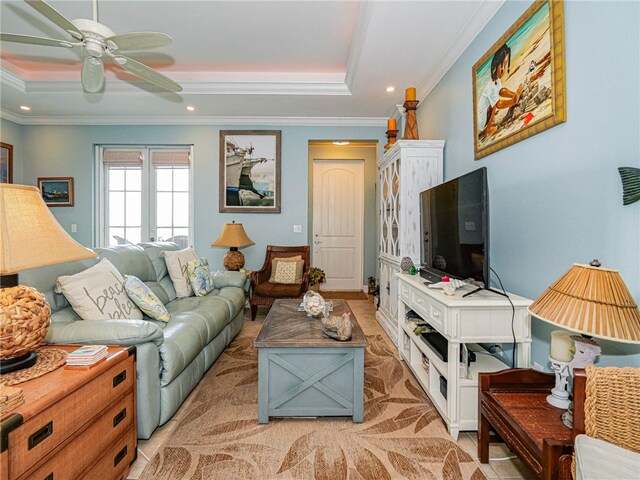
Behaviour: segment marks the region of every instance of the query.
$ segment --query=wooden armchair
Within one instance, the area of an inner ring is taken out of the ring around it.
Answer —
[[[271,306],[277,298],[301,298],[308,289],[308,278],[310,258],[310,250],[308,245],[302,246],[278,246],[268,245],[264,263],[260,270],[252,272],[250,279],[250,300],[252,320],[255,320],[258,305]],[[276,258],[285,258],[292,257],[300,255],[304,261],[302,284],[276,284],[269,282],[271,274],[272,260]]]

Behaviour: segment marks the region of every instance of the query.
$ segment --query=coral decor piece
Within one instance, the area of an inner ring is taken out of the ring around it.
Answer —
[[[327,336],[336,340],[345,341],[352,339],[352,333],[351,312],[344,310],[341,316],[335,315],[321,320],[323,327],[323,333]]]

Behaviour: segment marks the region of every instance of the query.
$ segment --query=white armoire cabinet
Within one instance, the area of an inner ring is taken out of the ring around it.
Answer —
[[[380,215],[379,234],[379,270],[380,302],[376,317],[378,321],[397,345],[397,333],[398,283],[395,273],[401,271],[400,264],[401,259],[406,256],[410,257],[416,266],[420,264],[420,209],[419,196],[421,192],[443,182],[443,150],[445,142],[441,140],[398,140],[383,156],[378,162],[379,178],[378,186]]]

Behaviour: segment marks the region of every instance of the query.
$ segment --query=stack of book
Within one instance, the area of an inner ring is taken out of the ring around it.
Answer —
[[[87,345],[79,348],[70,353],[69,354],[66,361],[67,367],[89,367],[105,359],[108,354],[108,348],[104,345]]]
[[[6,412],[13,409],[20,405],[24,402],[24,397],[22,389],[16,387],[0,384],[0,411]]]

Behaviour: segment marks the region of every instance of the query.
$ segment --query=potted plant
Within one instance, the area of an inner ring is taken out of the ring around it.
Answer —
[[[326,276],[324,270],[317,267],[311,267],[309,270],[309,285],[310,289],[316,292],[320,291],[320,284],[326,283]]]

